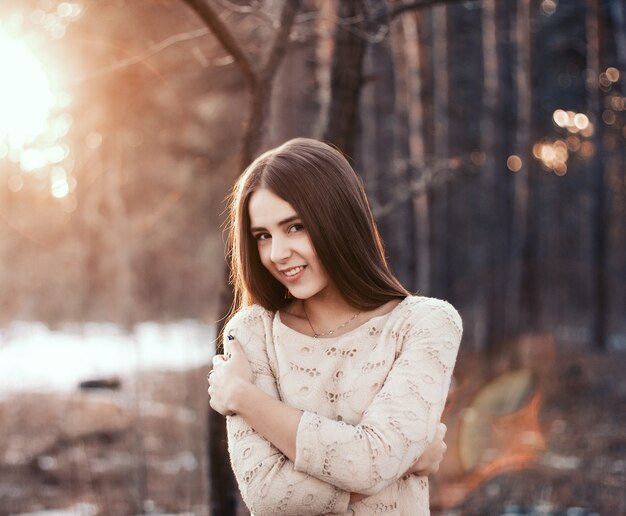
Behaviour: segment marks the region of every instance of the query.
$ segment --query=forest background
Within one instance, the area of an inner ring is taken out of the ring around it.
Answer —
[[[0,128],[0,324],[7,329],[17,321],[38,321],[57,331],[69,323],[114,323],[130,333],[141,322],[191,320],[214,326],[224,316],[224,199],[238,174],[260,152],[295,136],[320,137],[341,147],[363,179],[395,273],[409,290],[449,300],[463,316],[464,336],[448,413],[451,444],[440,480],[433,484],[433,508],[452,514],[520,514],[557,514],[577,506],[583,514],[624,512],[625,444],[618,431],[626,422],[623,405],[626,389],[622,369],[626,347],[626,174],[626,7],[622,0],[306,1],[152,0],[3,0],[0,6]],[[200,419],[181,431],[187,440],[208,441],[196,450],[198,468],[183,495],[151,470],[149,438],[163,423],[148,423],[140,410],[107,431],[92,425],[89,432],[55,437],[17,459],[6,440],[0,485],[22,482],[57,487],[56,497],[10,495],[0,488],[0,514],[87,502],[104,514],[174,511],[225,514],[240,511],[219,437],[207,440],[205,384],[200,370],[166,379],[185,383],[186,399],[167,399],[170,407],[187,402]],[[81,449],[85,457],[106,453],[107,446],[127,451],[134,460],[102,479],[90,460],[77,463],[71,450]],[[42,63],[23,78],[11,62],[26,59],[15,50],[17,40]],[[62,398],[67,410],[88,415],[91,393]],[[163,382],[164,377],[139,376],[117,388]],[[15,412],[17,395],[2,404],[3,425]],[[19,398],[19,406],[42,407],[32,398]],[[141,406],[145,390],[132,390]]]

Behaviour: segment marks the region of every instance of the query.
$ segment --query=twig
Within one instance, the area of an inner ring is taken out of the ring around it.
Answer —
[[[425,194],[429,187],[448,181],[452,175],[451,170],[450,162],[446,161],[445,163],[441,163],[436,166],[424,167],[420,167],[423,171],[420,177],[406,184],[402,184],[400,189],[391,201],[383,205],[374,205],[372,208],[373,213],[376,218],[383,218],[388,215],[409,199],[415,197]],[[415,164],[407,163],[410,166],[414,168]]]
[[[227,0],[216,0],[223,8],[235,13],[252,15],[258,18],[267,24],[273,29],[277,29],[280,22],[279,17],[273,17],[258,6],[249,6],[237,5]]]
[[[170,47],[179,43],[199,38],[210,34],[210,30],[205,28],[195,30],[171,36],[149,48],[146,52],[140,55],[128,57],[114,63],[110,66],[75,80],[71,84],[77,84],[108,74],[144,61]]]
[[[397,5],[391,9],[390,18],[392,19],[408,11],[415,10],[423,9],[429,7],[440,4],[448,4],[462,2],[466,2],[469,0],[417,0],[409,3]],[[470,3],[474,3],[473,1]]]

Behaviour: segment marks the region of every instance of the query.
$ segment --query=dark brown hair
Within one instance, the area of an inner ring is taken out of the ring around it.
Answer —
[[[330,279],[342,294],[348,303],[360,310],[371,310],[395,298],[404,298],[409,294],[390,271],[385,258],[383,246],[360,179],[342,154],[331,146],[313,139],[296,138],[262,154],[245,171],[235,185],[230,202],[230,238],[231,279],[235,292],[235,300],[232,313],[244,306],[258,304],[271,311],[279,310],[291,302],[285,298],[286,289],[261,263],[256,241],[251,233],[248,207],[251,194],[259,188],[266,188],[290,204],[301,219],[317,254]]]

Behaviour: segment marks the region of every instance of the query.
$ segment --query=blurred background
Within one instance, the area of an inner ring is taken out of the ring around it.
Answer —
[[[432,515],[626,515],[626,123],[626,3],[622,0],[251,0],[2,0],[0,7],[0,423],[0,515],[246,514],[234,491],[220,419],[208,413],[205,376],[215,349],[213,340],[228,305],[224,260],[224,200],[242,168],[262,151],[295,136],[314,136],[336,144],[348,155],[365,184],[394,271],[409,290],[450,301],[464,317],[464,335],[446,414],[448,451],[440,472],[431,482]]]

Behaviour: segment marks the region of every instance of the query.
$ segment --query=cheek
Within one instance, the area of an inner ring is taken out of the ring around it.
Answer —
[[[257,247],[259,255],[260,260],[263,266],[268,269],[271,269],[270,250],[269,246],[265,245],[258,245]]]
[[[329,277],[325,269],[317,257],[316,255],[315,258],[309,263],[312,263],[316,272],[317,276],[319,280],[325,283],[326,283],[330,282]]]

